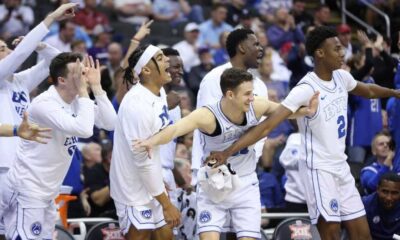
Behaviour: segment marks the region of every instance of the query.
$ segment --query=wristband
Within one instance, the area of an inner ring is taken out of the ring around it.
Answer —
[[[18,125],[14,125],[13,128],[13,136],[18,136],[18,128],[19,126]]]

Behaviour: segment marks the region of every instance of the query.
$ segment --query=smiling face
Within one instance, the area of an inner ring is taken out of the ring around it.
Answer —
[[[345,53],[344,49],[338,38],[339,37],[330,37],[332,38],[327,38],[321,45],[321,47],[316,50],[315,56],[319,58],[320,61],[323,61],[325,66],[329,66],[327,67],[332,71],[336,70],[341,68],[341,67],[344,63],[344,59]]]
[[[169,66],[170,66],[169,62],[169,58],[165,56],[161,50],[160,50],[155,53],[155,54],[142,70],[142,74],[148,75],[148,79],[151,79],[151,81],[154,81],[161,86],[172,81],[171,76],[169,72],[168,71]]]
[[[400,202],[400,183],[398,182],[391,181],[387,180],[383,180],[377,189],[377,192],[379,199],[380,204],[382,204],[383,208],[387,210],[390,210],[396,207]]]
[[[181,56],[170,55],[169,58],[169,66],[168,70],[170,74],[172,79],[171,83],[174,85],[179,85],[183,77],[183,63],[181,58],[179,57]]]
[[[247,39],[240,44],[242,47],[244,52],[243,61],[247,68],[258,68],[258,67],[261,62],[263,55],[263,49],[259,42],[257,38],[254,34],[250,34]]]
[[[244,113],[249,111],[251,102],[255,101],[254,100],[254,98],[253,89],[254,89],[252,81],[246,81],[242,83],[232,91],[230,89],[227,93],[228,98],[230,99],[238,110],[244,112]]]

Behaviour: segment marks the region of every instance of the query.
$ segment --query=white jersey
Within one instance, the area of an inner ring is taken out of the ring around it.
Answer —
[[[93,134],[93,130],[94,124],[101,128],[108,130],[113,130],[114,123],[116,119],[116,113],[107,97],[105,93],[96,97],[97,106],[95,106],[93,101],[88,98],[77,98],[70,104],[66,103],[60,96],[55,87],[51,86],[47,91],[41,94],[34,99],[28,111],[30,122],[52,128],[51,137],[47,144],[42,144],[31,141],[23,140],[20,143],[17,150],[17,156],[14,164],[10,169],[8,173],[8,178],[13,188],[18,192],[26,196],[32,197],[43,200],[52,200],[58,195],[60,187],[70,165],[78,141],[78,137],[87,138]]]
[[[0,101],[2,109],[0,116],[0,121],[9,124],[21,124],[23,113],[27,109],[30,102],[30,92],[40,84],[49,74],[49,66],[51,61],[59,52],[54,48],[49,46],[38,52],[45,59],[29,69],[16,73],[15,72],[20,66],[30,55],[35,49],[39,43],[49,31],[44,23],[40,23],[26,36],[12,53],[0,61]],[[0,138],[0,156],[1,154],[0,168],[7,169],[12,166],[19,140],[18,136],[9,138]]]
[[[216,103],[205,106],[213,113],[216,119],[216,124],[217,126],[216,131],[220,133],[214,136],[213,134],[209,135],[201,132],[200,136],[202,148],[204,153],[202,163],[208,157],[211,151],[220,151],[226,149],[239,139],[246,130],[258,124],[258,120],[255,114],[252,103],[250,106],[250,110],[245,115],[245,120],[243,125],[238,125],[230,121],[223,113],[221,107],[221,100]],[[236,172],[239,177],[248,175],[255,172],[256,166],[254,145],[252,145],[239,151],[228,158],[227,162],[231,164],[231,168]]]
[[[221,99],[223,95],[220,86],[220,79],[223,72],[228,68],[232,68],[232,64],[229,62],[215,68],[208,73],[203,79],[200,85],[199,90],[197,97],[197,108],[207,105],[215,103]],[[195,129],[193,138],[192,159],[192,169],[199,169],[202,161],[201,160],[203,156],[202,148],[200,142],[199,131]],[[254,87],[254,94],[263,97],[268,98],[268,93],[266,85],[259,78],[255,77],[253,81]]]
[[[302,106],[308,105],[308,101],[316,90],[320,92],[320,99],[318,108],[316,114],[311,118],[306,117],[298,118],[297,121],[302,138],[302,146],[305,146],[302,150],[302,159],[305,159],[309,168],[314,169],[322,169],[331,172],[333,168],[340,166],[346,162],[347,157],[345,153],[345,142],[347,130],[347,120],[348,92],[354,89],[358,82],[353,78],[351,74],[343,70],[337,70],[333,72],[331,81],[323,81],[313,72],[308,73],[289,94],[282,104],[293,112]]]
[[[174,167],[174,162],[176,150],[177,139],[173,139],[172,141],[166,144],[160,145],[160,152],[162,167],[164,168],[173,169]],[[181,110],[179,106],[175,107],[175,108],[168,111],[170,119],[171,124],[175,123],[181,119]]]
[[[292,133],[288,138],[285,147],[282,152],[279,158],[279,162],[285,170],[285,175],[287,176],[287,180],[284,186],[286,194],[285,195],[285,200],[292,203],[306,203],[304,186],[301,179],[299,172],[299,163],[301,155],[300,153],[301,149],[301,137],[300,133]]]
[[[147,153],[132,147],[133,140],[146,139],[155,134],[170,124],[165,91],[161,88],[160,96],[156,96],[148,89],[139,83],[131,88],[122,100],[118,113],[118,120],[116,124],[114,135],[114,145],[110,170],[111,196],[114,200],[125,205],[132,206],[138,206],[147,204],[152,200],[154,196],[160,195],[165,189],[162,178],[162,171],[159,148],[155,146],[152,150],[151,160]]]

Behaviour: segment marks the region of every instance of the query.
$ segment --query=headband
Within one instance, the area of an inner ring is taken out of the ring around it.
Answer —
[[[155,54],[157,52],[160,50],[159,48],[152,45],[149,45],[143,53],[136,64],[134,68],[135,73],[138,75],[140,74],[142,69],[150,60]]]

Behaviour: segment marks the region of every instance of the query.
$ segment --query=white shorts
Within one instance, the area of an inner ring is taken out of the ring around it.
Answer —
[[[162,208],[157,200],[153,199],[148,204],[141,206],[130,206],[120,203],[115,200],[114,201],[116,208],[119,221],[120,228],[125,236],[128,232],[131,225],[132,225],[138,230],[150,230],[157,229],[162,227],[167,224],[164,219]]]
[[[305,161],[299,161],[299,173],[305,187],[305,192],[308,209],[312,223],[317,224],[320,214],[327,222],[337,222],[346,221],[358,218],[366,214],[364,208],[360,195],[355,186],[355,181],[350,171],[350,167],[346,164],[337,169],[331,169],[328,173],[328,171],[313,169],[308,168]]]
[[[0,203],[3,208],[3,214],[5,225],[5,233],[6,239],[14,240],[19,238],[23,240],[34,239],[52,239],[53,231],[54,233],[57,214],[56,207],[54,201],[46,201],[24,196],[14,191],[6,183],[6,186],[3,190]]]
[[[260,230],[261,218],[261,207],[259,185],[257,177],[255,173],[242,177],[240,177],[243,187],[233,192],[227,196],[225,200],[217,204],[208,199],[207,195],[199,188],[197,194],[197,210],[198,214],[197,219],[198,229],[198,233],[207,232],[235,232],[238,238],[244,237],[261,238]],[[225,220],[230,218],[230,221]]]

